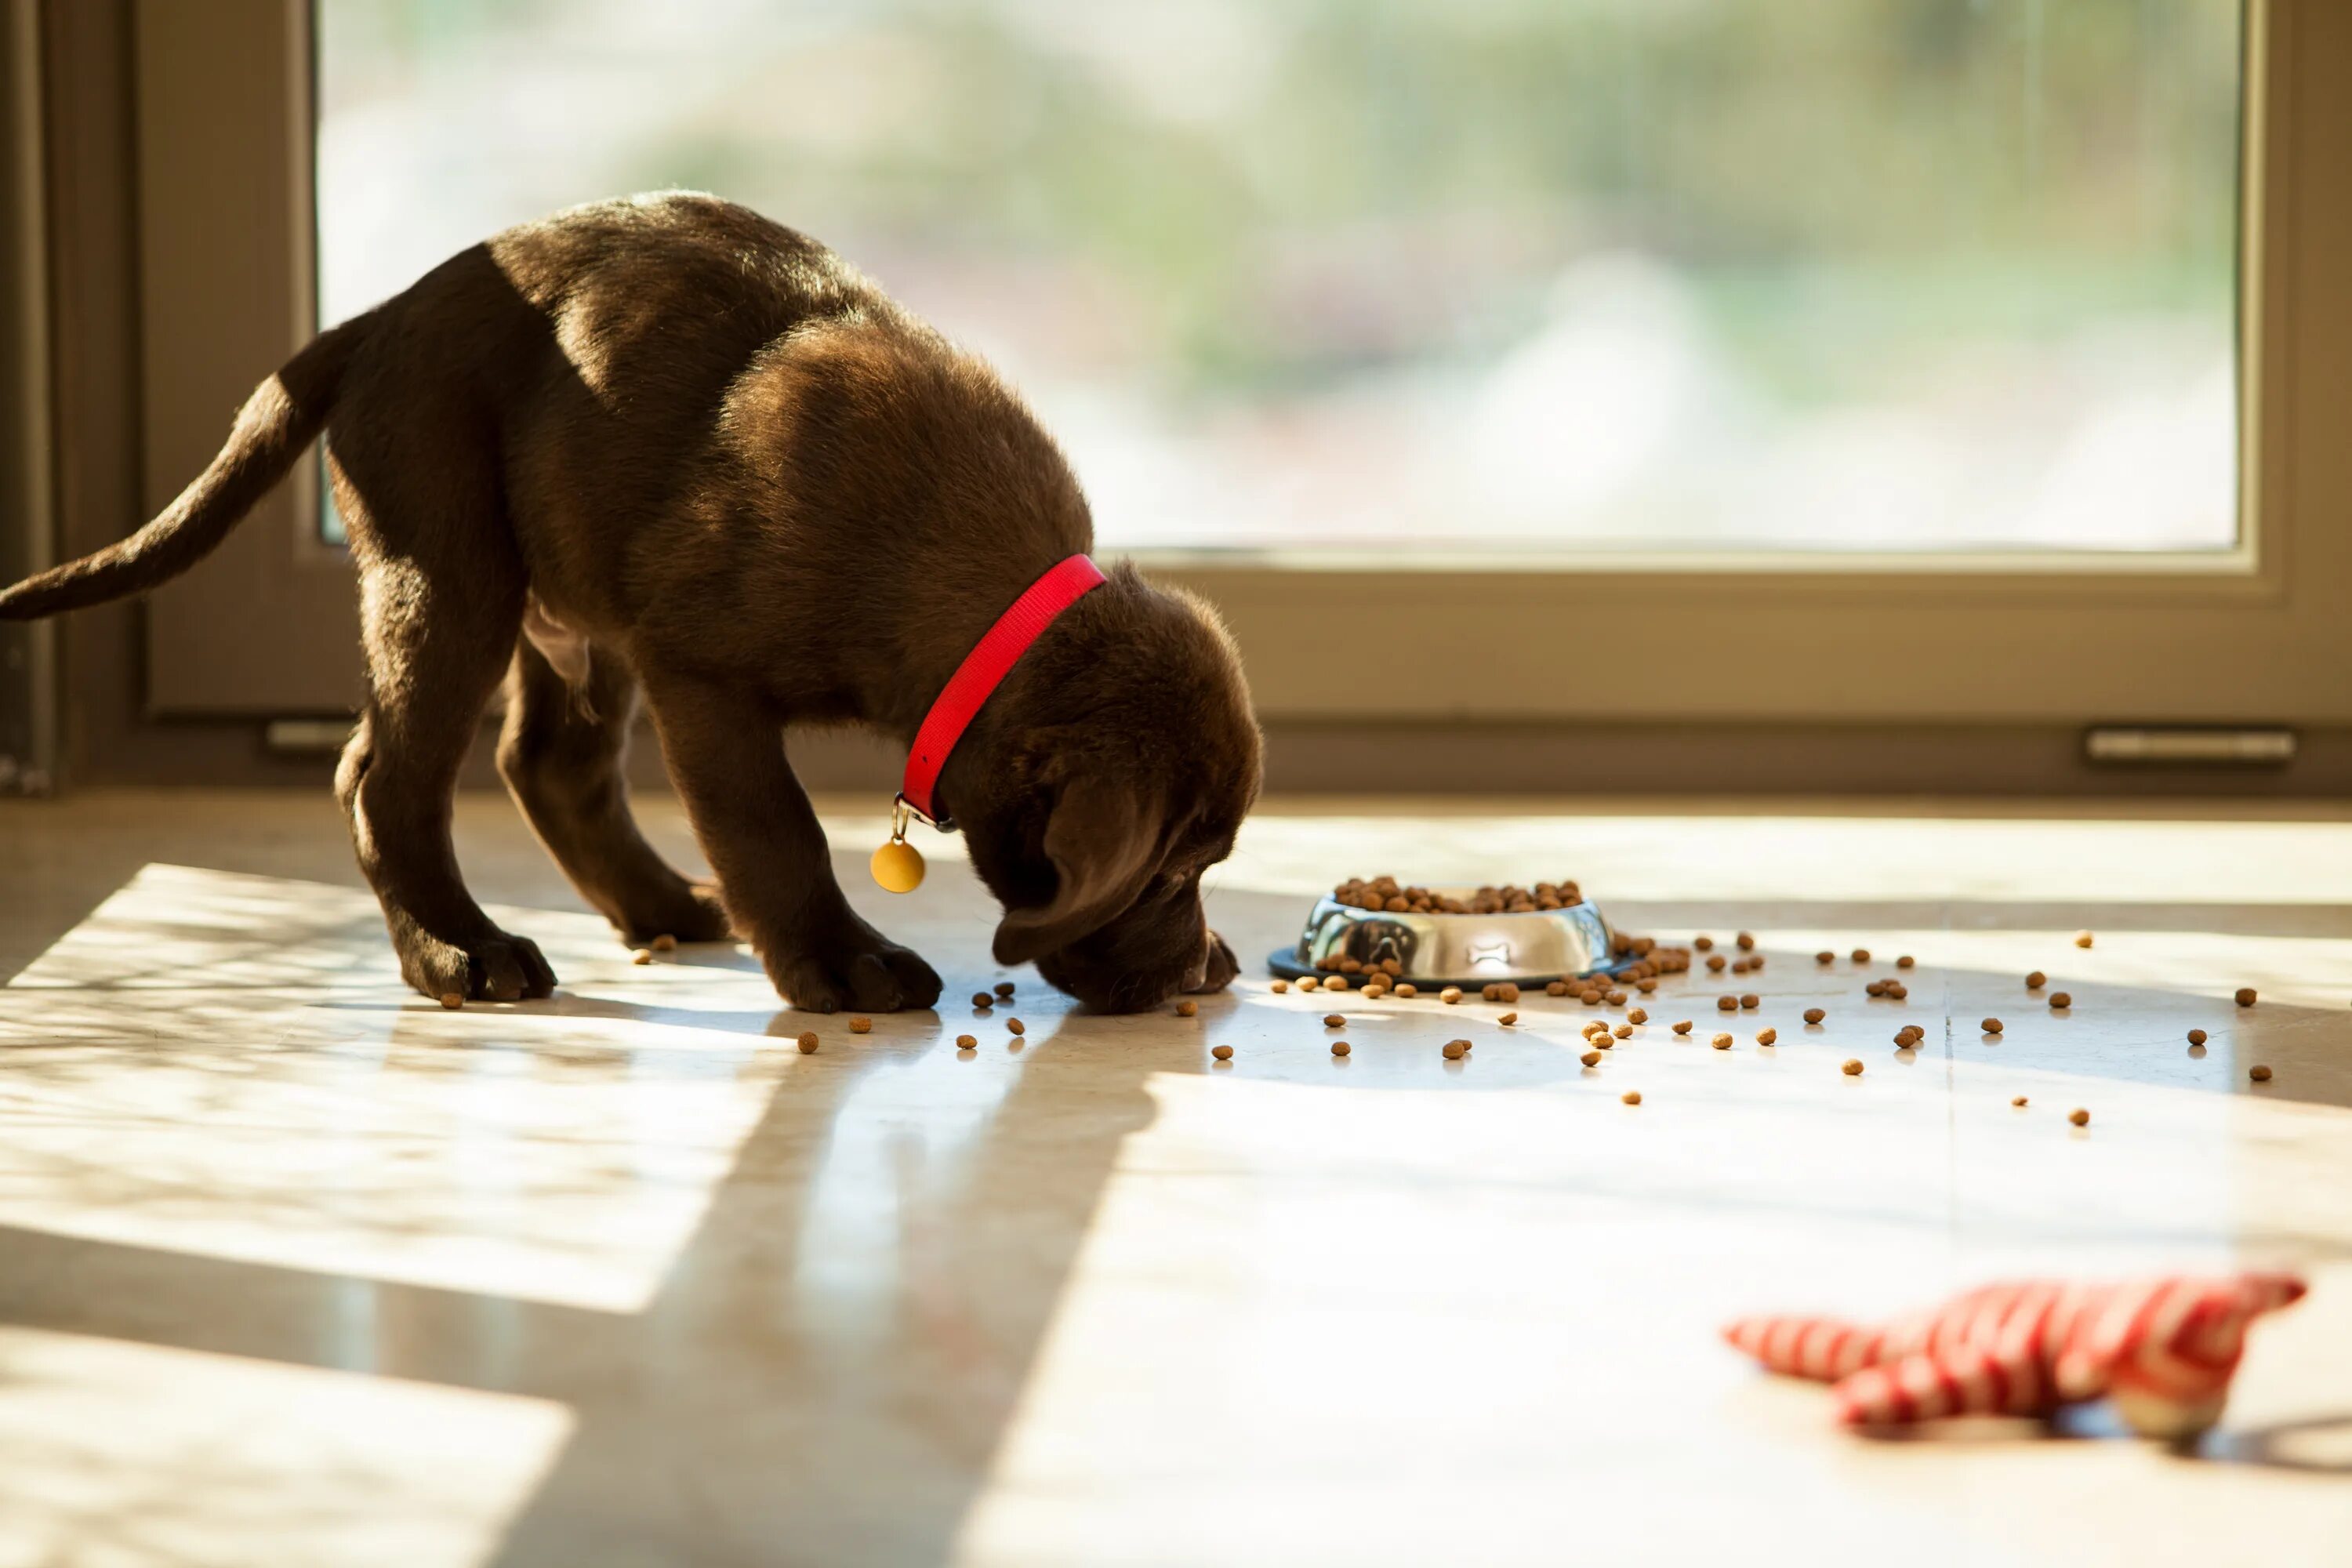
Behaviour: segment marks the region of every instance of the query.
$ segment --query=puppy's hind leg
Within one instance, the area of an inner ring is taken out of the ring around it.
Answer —
[[[531,635],[518,642],[508,678],[506,712],[497,756],[501,776],[539,837],[575,887],[634,945],[666,934],[685,942],[724,941],[731,931],[714,889],[693,884],[668,865],[644,837],[630,810],[625,772],[629,735],[639,704],[636,678],[616,655],[576,638],[562,647],[572,668],[561,672]]]
[[[349,481],[339,460],[330,463],[358,566],[370,695],[337,772],[337,787],[362,868],[379,897],[404,980],[425,995],[508,1000],[549,994],[556,978],[534,943],[495,926],[465,889],[450,836],[454,789],[458,770],[519,634],[524,593],[522,567],[493,510],[485,527],[456,512],[459,504],[477,500],[443,489],[427,512],[389,474],[365,492]]]

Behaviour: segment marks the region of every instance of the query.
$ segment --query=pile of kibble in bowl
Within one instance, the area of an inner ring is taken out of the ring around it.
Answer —
[[[1395,878],[1384,876],[1373,879],[1352,879],[1334,888],[1333,900],[1349,907],[1395,913],[1496,914],[1537,912],[1577,906],[1584,901],[1575,881],[1540,882],[1531,889],[1512,885],[1500,888],[1482,887],[1466,898],[1457,898],[1421,886],[1401,885]]]

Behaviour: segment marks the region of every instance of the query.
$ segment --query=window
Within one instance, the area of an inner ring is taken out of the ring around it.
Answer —
[[[1290,553],[1302,563],[1559,563],[1626,552],[2227,552],[2239,543],[2235,339],[2242,19],[2236,0],[709,0],[583,7],[551,0],[326,0],[317,14],[320,314],[338,321],[498,228],[575,202],[667,184],[711,189],[814,235],[1009,374],[1072,454],[1108,549]]]

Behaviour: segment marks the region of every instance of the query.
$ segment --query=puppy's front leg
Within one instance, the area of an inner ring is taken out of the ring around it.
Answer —
[[[665,753],[701,846],[719,877],[720,895],[735,931],[751,942],[778,990],[799,1009],[827,1013],[847,1006],[877,1012],[934,1005],[941,989],[940,978],[921,958],[881,935],[852,911],[834,876],[823,831],[783,753],[781,717],[768,706],[709,681],[646,672],[646,687]]]

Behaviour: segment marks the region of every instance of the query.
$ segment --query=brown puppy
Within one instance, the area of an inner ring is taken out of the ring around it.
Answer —
[[[929,1007],[941,988],[933,969],[851,911],[781,741],[787,724],[865,723],[907,744],[951,671],[1000,614],[1046,568],[1093,543],[1089,510],[1059,451],[1010,390],[814,241],[712,196],[675,194],[591,205],[508,231],[440,266],[396,299],[319,337],[252,395],[215,461],[161,515],[124,542],[0,593],[0,617],[28,618],[149,589],[199,561],[321,432],[358,574],[371,694],[339,769],[336,788],[409,983],[428,995],[544,996],[555,979],[533,943],[497,929],[464,889],[449,837],[453,783],[478,721],[503,674],[509,699],[498,760],[515,798],[567,876],[630,940],[747,938],[782,994],[804,1009]],[[983,708],[941,773],[937,805],[963,826],[978,872],[1006,907],[993,949],[1097,1007],[1129,1010],[1229,982],[1236,965],[1202,918],[1201,873],[1226,855],[1258,785],[1260,741],[1233,646],[1207,609],[1120,569],[1053,623]],[[692,886],[645,843],[627,809],[620,763],[640,685],[719,888]]]

